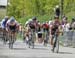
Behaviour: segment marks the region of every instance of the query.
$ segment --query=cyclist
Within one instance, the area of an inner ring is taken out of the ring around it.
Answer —
[[[71,22],[70,26],[74,31],[75,29],[75,18],[72,18],[72,22]]]
[[[68,19],[67,17],[63,17],[62,20],[62,25],[66,24],[68,22],[67,18]]]
[[[9,18],[8,16],[4,16],[6,17],[1,21],[1,25],[2,29],[4,29],[5,31],[6,27],[6,24]]]
[[[42,25],[38,20],[38,24],[37,33],[38,42],[41,43],[43,42],[42,33],[43,33],[42,30]]]
[[[6,24],[9,18],[8,16],[5,16],[3,20],[1,22],[1,26],[3,33],[3,37],[4,43],[8,41],[6,29]]]
[[[33,19],[28,23],[30,30],[31,34],[30,38],[31,37],[29,41],[31,42],[30,46],[32,43],[33,49],[34,47],[34,43],[36,39],[36,35],[35,35],[37,31],[38,23],[38,22],[36,17],[31,18]]]
[[[55,33],[57,32],[57,36],[59,35],[58,31],[59,33],[59,29],[60,23],[59,18],[60,17],[56,16],[53,18],[55,19],[51,27],[50,28],[50,32],[51,40],[50,44],[51,43],[53,49],[53,41]]]
[[[49,23],[47,22],[42,25],[44,33],[45,33],[44,46],[47,42],[48,44],[49,34]]]
[[[37,30],[38,22],[36,17],[33,17],[31,21],[28,23],[31,29],[33,29]]]
[[[31,20],[33,19],[28,19],[30,20],[26,21],[25,26],[23,27],[25,27],[23,40],[25,40],[23,41],[27,43],[25,44],[28,44],[30,35],[30,31],[29,22],[33,21]]]
[[[16,18],[12,17],[7,21],[6,25],[6,29],[10,35],[11,31],[12,32],[15,38],[16,41],[16,33],[19,29],[19,23],[14,19]]]

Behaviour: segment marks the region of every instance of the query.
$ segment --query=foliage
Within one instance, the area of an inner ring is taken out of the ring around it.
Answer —
[[[37,16],[40,19],[40,21],[43,21],[43,19],[44,19],[44,22],[46,19],[49,19],[49,17],[53,17],[54,14],[54,9],[56,5],[60,5],[61,0],[10,0],[10,4],[8,8],[8,15],[10,15],[10,16],[15,16],[17,18],[18,21],[23,22],[26,21],[29,18],[33,16]],[[73,12],[75,12],[75,7],[74,7],[75,6],[75,0],[63,0],[64,1],[64,4],[63,4],[64,7],[63,8],[64,14],[70,17],[71,19],[72,15],[71,15]],[[73,14],[73,16],[75,16],[75,14]],[[41,17],[43,17],[42,20]],[[70,14],[70,13],[72,13]],[[44,16],[46,16],[44,17]],[[68,14],[69,14],[69,15]],[[71,17],[70,16],[71,16]],[[21,18],[21,19],[20,19]],[[45,19],[44,18],[45,18]]]

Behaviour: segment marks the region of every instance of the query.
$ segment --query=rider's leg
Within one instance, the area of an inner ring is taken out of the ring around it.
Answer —
[[[13,35],[14,37],[14,43],[16,40],[17,33],[15,31]]]
[[[53,48],[53,35],[51,35],[50,43]]]

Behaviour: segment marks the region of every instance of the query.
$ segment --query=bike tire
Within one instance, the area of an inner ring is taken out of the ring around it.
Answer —
[[[9,48],[12,49],[13,49],[13,42],[14,44],[13,36],[11,36],[9,40]]]
[[[59,41],[57,36],[55,36],[55,42],[54,40],[53,50],[52,51],[56,53],[60,52],[59,51]]]

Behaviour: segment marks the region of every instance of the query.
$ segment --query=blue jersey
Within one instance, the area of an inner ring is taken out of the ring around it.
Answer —
[[[3,28],[7,28],[6,27],[7,20],[3,19],[1,23],[1,27]]]

